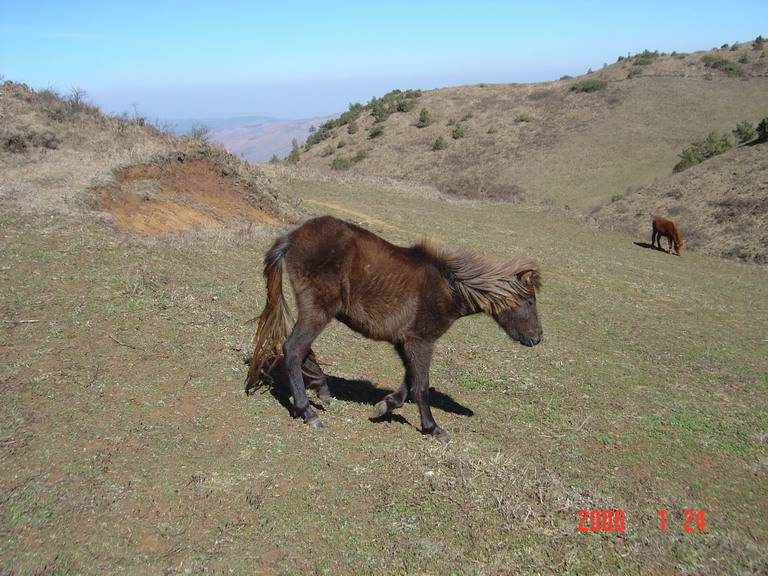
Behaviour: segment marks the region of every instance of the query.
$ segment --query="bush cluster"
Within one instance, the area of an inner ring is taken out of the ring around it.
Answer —
[[[444,138],[441,136],[436,139],[436,140],[433,145],[432,150],[434,151],[438,151],[447,149],[448,145]]]
[[[427,126],[431,125],[434,121],[431,117],[429,112],[425,107],[420,111],[419,119],[416,124],[416,127],[421,128],[427,127]]]
[[[339,170],[346,170],[350,169],[352,165],[362,161],[367,158],[368,153],[366,149],[358,150],[354,157],[350,159],[338,157],[333,159],[329,165],[332,169]]]
[[[592,92],[600,90],[607,86],[607,82],[600,80],[591,80],[589,81],[580,83],[576,83],[571,86],[571,91],[578,92]]]
[[[709,54],[706,55],[701,58],[706,67],[716,69],[726,73],[727,75],[736,76],[740,76],[745,74],[744,69],[725,58],[719,57]]]
[[[685,148],[679,156],[681,160],[674,167],[673,172],[680,172],[711,157],[721,154],[733,148],[735,144],[744,144],[757,138],[757,142],[763,142],[768,141],[768,117],[762,120],[756,128],[748,121],[739,122],[730,134],[726,133],[718,135],[714,130],[705,138],[694,141],[689,147]]]
[[[713,131],[705,138],[696,140],[688,147],[683,150],[679,156],[681,159],[675,166],[673,172],[681,172],[707,159],[725,152],[732,148],[734,144],[733,140],[729,134],[723,134],[719,135]]]
[[[350,104],[348,111],[341,114],[339,118],[330,120],[324,123],[309,135],[304,145],[304,150],[309,150],[315,145],[334,136],[334,130],[345,125],[349,134],[355,134],[358,130],[357,121],[364,111],[369,111],[377,123],[383,122],[394,112],[410,112],[415,106],[415,100],[421,96],[421,90],[394,90],[379,98],[374,98],[365,105],[358,103]]]
[[[646,49],[642,53],[635,55],[632,64],[634,66],[646,66],[651,64],[660,54],[658,51],[659,50],[652,52]]]

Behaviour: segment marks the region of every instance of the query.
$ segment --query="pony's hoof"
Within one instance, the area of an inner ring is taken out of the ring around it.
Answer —
[[[382,400],[374,406],[374,417],[377,418],[383,417],[385,415],[389,412],[389,409],[386,401]]]
[[[308,420],[305,423],[309,426],[316,429],[322,429],[323,425],[319,417],[315,417]]]
[[[433,433],[434,438],[439,442],[445,444],[450,443],[450,437],[443,429],[437,428]]]
[[[330,405],[331,403],[331,396],[329,395],[318,395],[318,399],[325,405]]]

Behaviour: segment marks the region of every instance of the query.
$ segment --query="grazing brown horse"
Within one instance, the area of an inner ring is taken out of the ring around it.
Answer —
[[[667,252],[671,252],[674,245],[675,254],[680,255],[683,247],[683,242],[676,224],[671,220],[661,217],[655,217],[652,223],[652,232],[651,245],[654,246],[658,245],[659,250],[663,250],[661,243],[661,237],[667,238],[668,242],[668,248]]]
[[[359,227],[332,217],[326,216],[312,219],[277,240],[265,256],[264,271],[267,287],[267,300],[254,338],[255,346],[246,383],[246,393],[260,386],[277,361],[281,362],[294,400],[294,414],[312,426],[321,427],[320,420],[308,401],[305,387],[316,391],[322,401],[330,398],[325,375],[319,367],[311,349],[313,342],[332,319],[336,319],[368,338],[391,342],[402,360],[406,374],[401,386],[375,406],[375,416],[380,417],[403,405],[409,395],[419,409],[422,431],[445,443],[449,437],[434,421],[429,404],[429,370],[435,343],[458,318],[481,312],[488,314],[515,340],[526,346],[535,346],[543,337],[536,306],[536,291],[541,287],[541,273],[535,261],[524,257],[506,261],[494,260],[467,251],[451,250],[425,241],[412,247],[398,247]],[[293,329],[282,287],[283,267],[287,272],[295,295],[298,315]]]

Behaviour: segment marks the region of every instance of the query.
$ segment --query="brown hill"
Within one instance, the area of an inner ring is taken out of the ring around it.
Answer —
[[[301,169],[324,173],[349,166],[349,172],[370,176],[382,176],[431,184],[443,191],[471,197],[525,198],[586,211],[608,203],[612,197],[670,174],[683,147],[713,130],[729,131],[740,121],[758,122],[768,114],[768,63],[762,43],[757,41],[694,54],[661,54],[645,52],[582,76],[547,83],[467,86],[422,92],[408,104],[377,122],[369,105],[358,118],[352,131],[348,123],[328,131],[325,138],[302,152],[296,165]],[[417,127],[424,110],[431,121],[426,127]],[[436,145],[441,138],[443,149]]]
[[[141,118],[109,117],[84,101],[81,94],[73,93],[65,98],[50,90],[36,92],[21,83],[5,82],[0,89],[0,166],[3,176],[0,186],[0,200],[17,202],[22,208],[42,212],[89,213],[93,211],[112,221],[118,227],[142,234],[163,235],[182,229],[193,228],[233,221],[272,223],[297,220],[302,213],[279,194],[260,168],[203,141],[176,136],[156,129]]]

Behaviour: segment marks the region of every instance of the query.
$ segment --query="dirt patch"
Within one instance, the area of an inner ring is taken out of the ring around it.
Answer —
[[[279,224],[278,220],[256,204],[251,191],[235,177],[224,174],[206,159],[187,159],[181,156],[160,166],[152,165],[140,165],[128,167],[115,173],[116,185],[95,189],[95,210],[111,214],[116,227],[144,236],[165,236],[184,229],[199,229],[206,226],[215,226],[230,222],[252,222],[272,224]]]

